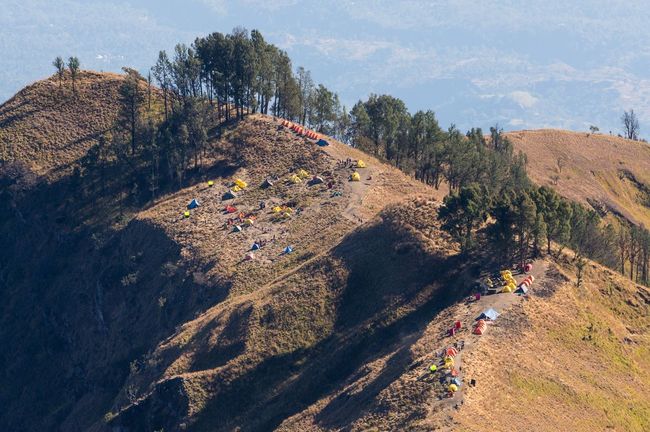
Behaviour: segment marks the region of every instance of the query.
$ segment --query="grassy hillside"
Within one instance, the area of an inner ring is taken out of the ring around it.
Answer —
[[[28,163],[31,169],[40,175],[54,169],[53,175],[58,170],[69,172],[72,164],[85,154],[88,149],[97,142],[97,138],[112,127],[117,113],[117,104],[118,88],[123,79],[121,75],[83,71],[77,79],[77,93],[73,94],[69,74],[61,86],[55,77],[37,82],[25,88],[0,106],[0,161],[19,161]]]
[[[486,335],[481,345],[466,361],[466,373],[477,380],[478,386],[467,390],[466,399],[457,419],[457,430],[477,431],[489,428],[497,430],[595,430],[642,431],[650,429],[650,365],[648,361],[648,351],[650,344],[650,291],[596,264],[591,264],[586,273],[584,286],[577,288],[569,262],[561,261],[549,265],[548,276],[539,291],[526,302],[516,305],[493,331]]]
[[[602,213],[608,212],[618,214],[635,222],[650,226],[650,145],[603,134],[592,134],[554,130],[512,132],[507,134],[514,144],[516,149],[524,151],[528,157],[528,171],[531,178],[540,185],[550,185],[567,198],[589,204]]]
[[[648,292],[595,265],[588,269],[585,288],[574,289],[570,263],[539,260],[534,267],[538,280],[529,299],[503,293],[468,304],[463,302],[483,266],[460,256],[436,220],[441,194],[371,157],[334,140],[325,148],[294,134],[271,117],[258,115],[210,129],[210,154],[181,187],[171,188],[151,202],[136,204],[111,187],[89,187],[81,194],[70,169],[112,122],[120,76],[84,73],[79,99],[60,98],[60,110],[50,102],[57,83],[49,80],[32,85],[2,106],[3,161],[0,167],[0,294],[6,300],[0,304],[0,365],[4,385],[0,387],[0,430],[124,431],[409,430],[523,430],[532,424],[539,430],[561,430],[563,418],[574,419],[571,430],[592,430],[605,423],[618,430],[642,430],[648,426]],[[462,379],[477,378],[478,387],[464,388],[452,398],[444,397],[445,387],[435,379],[420,379],[437,352],[462,339],[467,344],[458,360]],[[468,327],[487,306],[505,313],[485,336],[470,335]],[[256,219],[238,233],[227,222],[226,203]],[[301,169],[324,178],[325,183],[291,182],[289,176]],[[361,159],[367,163],[358,182],[348,181],[353,168],[340,161]],[[236,178],[249,184],[234,200],[221,200]],[[455,339],[446,337],[446,329],[457,319],[465,326]],[[268,243],[249,260],[244,259],[257,239]],[[187,218],[182,215],[192,198],[202,203]],[[276,206],[289,206],[292,214],[282,217],[272,210]],[[623,162],[630,167],[641,162],[627,155]],[[267,178],[277,178],[272,187],[261,186]],[[282,252],[289,244],[295,249],[290,255]],[[24,113],[10,119],[10,110]]]

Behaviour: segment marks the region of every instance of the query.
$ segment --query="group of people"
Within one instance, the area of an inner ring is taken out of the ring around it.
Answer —
[[[336,167],[339,168],[355,168],[357,164],[357,161],[353,159],[349,158],[348,158],[344,160],[342,159],[338,160],[337,163]]]
[[[244,222],[247,218],[253,220],[256,218],[255,214],[251,213],[247,214],[243,212],[240,212],[236,217],[230,218],[227,219],[226,224],[227,227],[240,224]]]
[[[459,352],[463,350],[465,344],[463,339],[460,341],[456,342],[451,346],[445,349],[440,353],[436,354],[436,357],[440,360],[428,366],[428,370],[422,377],[424,378],[428,376],[429,378],[434,379],[438,376],[439,381],[446,389],[445,397],[452,397],[459,388],[461,381],[459,377],[459,370],[455,364],[455,359]]]

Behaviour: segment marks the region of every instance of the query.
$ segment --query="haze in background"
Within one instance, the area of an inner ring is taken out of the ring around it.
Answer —
[[[549,127],[583,130],[594,124],[604,132],[620,132],[619,118],[623,110],[632,108],[639,114],[642,136],[650,129],[650,4],[642,0],[630,0],[613,5],[607,0],[574,1],[572,6],[558,0],[481,0],[400,1],[190,0],[143,0],[121,1],[77,0],[0,0],[0,50],[3,54],[0,71],[0,100],[4,101],[28,83],[54,73],[51,62],[56,55],[80,57],[83,68],[117,72],[125,65],[147,72],[161,49],[171,50],[176,42],[190,43],[196,37],[213,31],[228,32],[235,26],[259,29],[268,41],[288,51],[296,67],[302,65],[311,70],[315,80],[338,92],[347,107],[370,93],[387,93],[403,99],[411,111],[433,108],[444,126],[454,123],[462,129],[477,126],[486,128],[498,122],[505,130]]]

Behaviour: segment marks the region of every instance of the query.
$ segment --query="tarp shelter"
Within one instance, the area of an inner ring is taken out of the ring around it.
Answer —
[[[265,188],[267,188],[273,186],[273,182],[271,180],[267,179],[264,179],[266,180],[262,183],[262,187]]]
[[[293,250],[292,246],[288,246],[284,249],[283,253],[288,254],[292,253],[293,251]]]
[[[245,260],[250,261],[248,260],[253,260],[255,257],[255,255],[251,252],[250,252],[245,255]]]
[[[199,202],[195,199],[194,199],[188,204],[187,208],[191,210],[192,209],[194,209],[200,206]]]
[[[251,250],[256,250],[260,249],[260,245],[258,243],[254,243],[251,248]]]
[[[453,384],[457,386],[458,387],[460,387],[462,384],[461,380],[458,378],[453,378],[451,382]]]
[[[366,168],[367,166],[363,160],[359,159],[357,162],[357,167],[360,168]]]
[[[361,178],[358,172],[354,172],[351,176],[351,181],[360,181],[361,179]]]
[[[248,185],[246,182],[240,179],[236,179],[234,182],[235,185],[242,189],[245,189]]]
[[[228,190],[222,197],[222,199],[227,200],[236,198],[237,196],[232,190]]]
[[[517,294],[523,295],[527,294],[529,288],[524,285],[520,285],[520,287],[514,292]]]
[[[242,231],[242,227],[238,225],[235,225],[233,228],[233,232],[240,232]]]
[[[329,144],[326,140],[322,139],[321,139],[317,142],[317,145],[322,147],[330,145]]]
[[[533,267],[531,263],[526,263],[528,264],[525,264],[524,268],[524,272],[529,273],[531,271]]]
[[[235,213],[237,210],[234,206],[228,205],[224,209],[226,213]]]
[[[318,176],[314,176],[311,180],[311,184],[322,184],[324,182],[323,178]]]
[[[489,308],[482,312],[480,316],[479,315],[478,320],[484,319],[488,319],[494,321],[497,319],[500,314],[495,310],[493,308]]]

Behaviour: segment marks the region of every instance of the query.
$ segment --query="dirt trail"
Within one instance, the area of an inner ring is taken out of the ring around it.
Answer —
[[[435,354],[443,352],[446,348],[459,344],[464,344],[462,348],[454,359],[455,365],[459,372],[458,378],[463,382],[458,391],[451,398],[443,398],[433,403],[430,408],[430,413],[437,412],[442,408],[459,408],[463,403],[465,389],[472,377],[467,375],[468,372],[463,363],[463,356],[473,351],[481,343],[482,336],[473,334],[473,325],[476,319],[484,310],[492,308],[502,315],[494,322],[488,324],[487,332],[491,331],[490,327],[497,325],[502,325],[503,318],[507,316],[509,309],[518,302],[523,301],[521,296],[510,293],[502,293],[494,295],[482,296],[480,300],[459,306],[458,310],[451,318],[444,318],[449,321],[449,328],[456,321],[461,321],[463,328],[455,337],[446,337],[438,342],[438,346],[433,351],[434,355],[427,356],[423,361],[422,368],[427,368],[431,364],[438,361],[440,357],[435,357]],[[543,260],[538,260],[533,263],[533,269],[530,273],[536,278],[530,290],[532,291],[542,283],[546,272],[547,263]],[[526,276],[522,274],[514,276],[518,283]],[[477,385],[483,386],[487,383],[477,383]]]
[[[361,181],[357,182],[348,181],[346,185],[346,191],[350,193],[350,200],[348,205],[342,214],[349,220],[358,224],[363,222],[362,212],[361,211],[366,193],[373,180],[377,178],[377,168],[373,166],[369,166],[365,168],[355,169],[361,176]],[[324,152],[337,161],[342,160],[352,159],[353,163],[360,157],[349,147],[342,143],[331,141],[329,146],[323,147]]]

